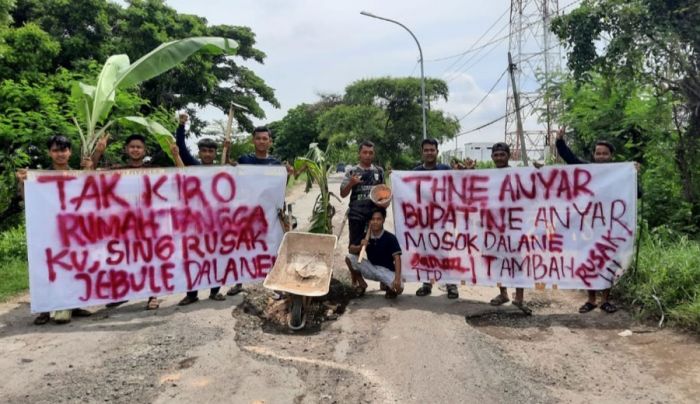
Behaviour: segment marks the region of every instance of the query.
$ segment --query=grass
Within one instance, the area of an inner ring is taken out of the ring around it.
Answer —
[[[28,276],[25,228],[23,222],[0,233],[0,301],[4,301],[11,296],[28,289]]]
[[[5,301],[10,297],[27,289],[28,287],[28,270],[26,260],[20,259],[12,259],[10,260],[4,260],[0,261],[0,301]]]
[[[639,264],[636,270],[631,269],[624,275],[616,289],[619,296],[628,303],[634,305],[642,317],[660,319],[663,311],[664,316],[668,323],[700,333],[700,241],[690,239],[686,236],[679,236],[660,229],[650,232],[643,234],[639,254]]]

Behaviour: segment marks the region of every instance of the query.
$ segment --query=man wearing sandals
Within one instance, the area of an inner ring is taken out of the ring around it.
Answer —
[[[132,134],[126,138],[125,142],[124,151],[126,158],[126,164],[120,165],[115,165],[109,168],[113,170],[125,169],[158,168],[146,162],[145,158],[147,154],[146,141],[146,136],[139,134]],[[174,143],[170,143],[170,150],[175,161],[176,167],[185,167],[179,155],[178,146]],[[148,300],[146,310],[154,310],[159,308],[159,302],[156,296],[151,296]],[[93,160],[98,161],[105,149],[106,145],[106,140],[104,145],[97,148]],[[109,303],[105,306],[111,308],[119,306],[127,302],[127,300]]]
[[[589,162],[579,159],[569,148],[566,144],[564,139],[565,129],[561,128],[558,132],[556,138],[556,146],[559,156],[568,164],[588,164]],[[613,162],[614,146],[608,142],[603,140],[598,140],[595,145],[593,156],[593,163],[608,163]],[[613,313],[617,311],[617,307],[609,301],[610,288],[601,291],[602,302],[599,308],[607,313]],[[597,307],[596,302],[596,290],[588,290],[588,300],[579,309],[579,313],[586,313],[592,311]],[[638,194],[641,194],[641,190],[638,189]],[[637,170],[640,168],[636,165]]]
[[[51,136],[47,142],[48,153],[52,163],[49,170],[66,171],[71,169],[68,164],[71,154],[71,140],[63,136]],[[70,310],[66,310],[56,311],[55,318],[56,323],[63,324],[71,322],[71,316],[82,317],[86,317],[93,314],[85,309],[78,308]],[[16,176],[19,182],[19,190],[23,196],[24,182],[27,177],[27,169],[21,169],[17,171]],[[50,321],[50,312],[44,312],[39,314],[34,320],[34,325],[43,325]],[[86,159],[81,162],[81,166],[86,169],[92,169],[92,160]]]
[[[496,167],[500,169],[509,167],[510,150],[509,145],[503,142],[499,142],[493,145],[492,150],[491,157]],[[531,315],[532,311],[526,304],[524,301],[524,288],[516,288],[516,291],[514,299],[512,303],[527,315]],[[499,306],[510,301],[508,294],[507,287],[500,287],[500,294],[491,300],[490,304],[494,306]],[[476,166],[472,164],[467,167],[469,168],[473,168]]]
[[[366,278],[380,283],[380,288],[386,291],[385,297],[389,299],[395,298],[403,292],[403,286],[401,278],[401,248],[395,235],[383,229],[386,216],[386,209],[376,207],[372,212],[368,227],[369,237],[362,237],[360,244],[351,244],[345,260],[351,275],[353,284],[357,287],[361,295],[367,287]],[[367,257],[360,262],[359,255],[364,246]]]
[[[448,165],[437,162],[438,152],[438,142],[434,139],[424,139],[421,144],[421,156],[422,164],[417,166],[412,170],[417,171],[448,170],[452,169]],[[432,294],[432,283],[428,282],[424,282],[422,286],[416,291],[416,296],[426,296]],[[459,296],[458,288],[456,284],[446,284],[447,294],[447,298],[452,299],[457,299]]]
[[[384,184],[384,172],[381,167],[375,166],[373,162],[375,150],[374,145],[371,141],[364,141],[359,145],[358,156],[359,164],[347,170],[344,178],[340,186],[340,194],[343,199],[350,194],[350,201],[348,211],[349,244],[351,247],[360,245],[363,238],[367,231],[368,223],[371,218],[375,206],[370,197],[371,190],[375,185]],[[360,294],[363,290],[362,285],[357,283],[353,277],[353,285]]]
[[[179,116],[179,124],[176,133],[176,141],[179,151],[179,155],[185,166],[192,166],[199,165],[210,166],[214,165],[218,146],[215,141],[209,138],[202,139],[197,143],[199,160],[193,157],[187,147],[185,140],[185,125],[188,119],[188,115],[182,112]],[[198,290],[188,291],[186,295],[178,304],[180,306],[188,305],[199,301],[198,294]],[[209,300],[222,301],[226,300],[225,296],[219,292],[221,288],[217,286],[210,289]],[[224,150],[228,150],[227,146]]]

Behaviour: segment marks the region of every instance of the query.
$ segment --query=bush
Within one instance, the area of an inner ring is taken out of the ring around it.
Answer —
[[[659,319],[661,315],[659,305],[654,298],[658,298],[666,318],[671,323],[700,333],[700,242],[675,232],[667,227],[660,227],[643,235],[640,247],[638,264],[636,270],[630,270],[623,277],[617,289],[622,298],[629,303],[639,307],[641,316]]]
[[[15,227],[7,230],[0,233],[0,262],[8,261],[18,259],[25,261],[27,260],[27,249],[25,225],[23,223]]]

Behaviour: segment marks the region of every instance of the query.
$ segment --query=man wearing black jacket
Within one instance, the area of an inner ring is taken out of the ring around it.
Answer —
[[[577,157],[569,148],[566,144],[564,138],[565,131],[562,127],[558,132],[556,138],[556,146],[559,156],[568,164],[586,164],[591,163]],[[612,144],[604,140],[598,140],[595,145],[593,156],[593,163],[608,163],[612,162],[615,149]],[[614,313],[618,308],[609,301],[610,288],[601,291],[602,302],[599,308],[607,313]],[[598,307],[596,303],[596,290],[588,290],[588,299],[585,304],[579,308],[579,313],[586,313],[591,311]],[[638,188],[638,196],[641,196],[641,189]],[[637,170],[639,169],[637,164]]]
[[[215,141],[209,138],[204,138],[198,142],[199,156],[200,161],[192,156],[187,147],[185,140],[185,125],[188,119],[187,114],[182,113],[179,117],[179,125],[176,131],[176,143],[178,147],[180,157],[185,166],[202,165],[209,166],[214,164],[216,157],[217,148],[218,146]],[[178,305],[182,306],[197,302],[199,300],[198,295],[198,291],[188,291],[186,297],[181,300]],[[217,301],[221,301],[226,300],[225,296],[219,292],[221,287],[213,287],[210,291],[209,299]]]

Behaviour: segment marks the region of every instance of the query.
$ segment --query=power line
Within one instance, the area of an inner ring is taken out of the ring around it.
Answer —
[[[473,43],[470,48],[463,52],[456,54],[444,57],[428,60],[426,62],[436,62],[440,61],[447,60],[457,57],[461,57],[476,50],[474,47],[478,45],[479,41],[485,37],[495,25],[509,13],[511,7],[508,7],[498,19]]]
[[[478,51],[462,62],[456,69],[449,73],[445,74],[446,70],[443,72],[446,81],[449,82],[454,80],[464,71],[468,70],[465,66],[469,65],[470,69],[473,65],[469,63],[478,57],[482,50],[491,45],[491,49],[485,54],[487,55],[494,51],[498,47],[500,43],[509,38],[509,36],[507,35],[494,40],[493,39],[508,28],[508,26],[505,26],[491,38],[492,40],[480,46]],[[486,56],[482,55],[483,56],[477,60],[481,60]]]
[[[495,44],[492,48],[482,55],[472,63],[468,65],[470,66],[465,67],[460,71],[455,72],[454,74],[451,78],[444,80],[448,83],[452,82],[458,78],[461,72],[466,72],[468,71],[475,66],[495,50],[499,48],[498,44]],[[475,54],[474,57],[475,57],[479,54]]]
[[[457,120],[460,122],[474,112],[487,98],[501,81],[504,77],[508,71],[506,68],[496,82],[494,84],[483,98],[468,112],[460,118]]]
[[[490,26],[470,48],[463,52],[457,54],[439,58],[426,60],[428,62],[435,62],[463,56],[470,53],[476,52],[493,44],[499,43],[508,38],[514,33],[522,32],[531,27],[540,23],[541,22],[536,22],[524,26],[519,30],[497,38],[494,35],[490,41],[482,45],[477,47],[476,46],[479,42],[493,27],[495,23]],[[575,0],[558,9],[559,14],[560,13],[568,8],[574,6],[582,0]],[[451,68],[459,62],[459,58],[456,62],[454,62],[443,71],[443,73]],[[510,25],[506,24],[498,33],[500,33]],[[456,70],[460,69],[469,62],[465,62]],[[495,22],[497,23],[503,16],[503,15]],[[510,9],[509,7],[505,13],[507,13]]]
[[[498,122],[506,118],[511,115],[515,114],[518,111],[512,111],[511,113],[505,114],[487,123],[480,126],[467,131],[461,132],[454,136],[457,137],[464,135],[469,134],[489,126]],[[541,97],[537,97],[528,103],[521,106],[519,110],[521,110],[528,106],[532,105],[532,104],[541,99]]]

